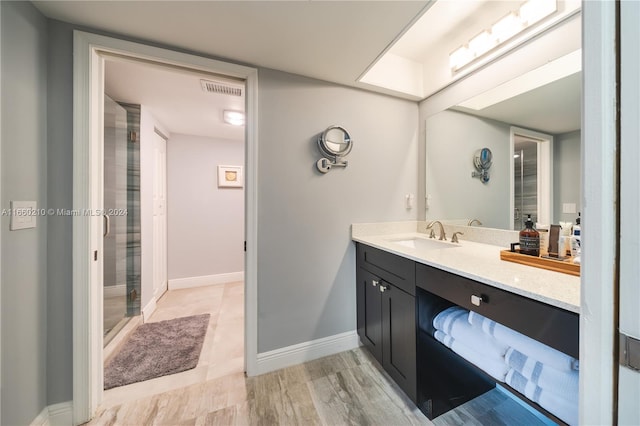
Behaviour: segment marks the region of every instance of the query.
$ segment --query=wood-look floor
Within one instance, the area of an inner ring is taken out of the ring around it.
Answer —
[[[96,425],[315,425],[431,425],[430,421],[405,396],[367,353],[360,349],[356,349],[256,377],[246,378],[243,373],[237,373],[156,395],[126,402],[103,410],[89,424]]]

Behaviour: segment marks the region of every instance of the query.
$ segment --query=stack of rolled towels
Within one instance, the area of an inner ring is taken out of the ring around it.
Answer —
[[[578,360],[474,312],[455,306],[442,311],[434,317],[433,324],[435,329],[434,336],[437,340],[500,382],[504,382],[560,419],[570,425],[578,425],[578,391],[579,365]]]

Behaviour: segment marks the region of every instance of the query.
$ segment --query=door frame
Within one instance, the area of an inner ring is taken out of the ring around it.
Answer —
[[[640,137],[640,125],[637,120],[640,113],[640,103],[637,98],[640,93],[640,84],[637,77],[637,70],[640,65],[640,54],[638,48],[640,40],[640,30],[637,26],[637,21],[640,16],[640,3],[623,0],[620,4],[620,80],[619,85],[620,89],[620,181],[619,252],[620,271],[619,276],[619,294],[618,329],[621,339],[619,350],[620,359],[616,408],[618,424],[640,424],[640,408],[637,403],[640,392],[640,372],[626,365],[625,349],[622,338],[640,339],[640,317],[637,310],[637,302],[640,298],[640,286],[638,282],[640,250],[638,243],[640,232],[637,215],[640,198],[637,185],[640,180],[640,170],[637,165],[640,160],[640,148],[637,141]]]
[[[617,293],[618,233],[617,155],[617,74],[617,2],[583,1],[582,6],[583,32],[583,90],[581,152],[581,178],[583,219],[581,281],[580,345],[580,371],[588,374],[580,374],[579,424],[616,424],[615,415],[617,397],[614,391],[617,386],[617,360],[615,356],[617,342],[616,317],[618,306]]]
[[[249,376],[257,374],[257,212],[258,190],[257,186],[258,146],[258,69],[165,49],[75,30],[74,34],[73,148],[73,210],[86,213],[73,216],[72,284],[73,292],[73,423],[78,424],[88,421],[95,413],[103,397],[102,320],[102,261],[102,217],[97,215],[103,205],[102,152],[102,103],[104,83],[104,54],[121,55],[135,59],[244,79],[246,86],[245,169],[245,238],[248,242],[245,255],[245,370]]]
[[[152,142],[152,150],[155,156],[155,146],[161,139],[164,150],[164,182],[162,182],[164,194],[164,219],[162,225],[164,236],[164,240],[162,245],[161,262],[158,262],[154,254],[152,252],[153,264],[153,294],[152,298],[154,305],[168,289],[168,248],[167,244],[168,238],[167,204],[167,156],[166,158],[168,140],[155,128],[153,135],[157,139]],[[154,188],[158,184],[157,163],[155,157],[152,170],[153,184]],[[163,270],[163,282],[161,286],[156,287],[157,282],[156,275],[161,270]],[[156,243],[155,224],[152,231],[153,250],[159,249],[159,245]],[[154,198],[152,213],[154,222],[155,220],[156,201]]]
[[[509,150],[510,168],[510,229],[515,230],[515,221],[514,216],[515,202],[514,198],[515,192],[514,173],[515,175],[514,155],[515,139],[516,135],[522,136],[528,138],[537,143],[537,202],[538,218],[537,222],[546,224],[550,224],[553,216],[553,153],[553,136],[523,128],[512,126],[510,128],[510,145]]]

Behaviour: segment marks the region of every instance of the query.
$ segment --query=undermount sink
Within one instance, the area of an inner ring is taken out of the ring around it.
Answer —
[[[414,249],[423,250],[430,250],[450,248],[455,248],[460,246],[448,242],[432,239],[423,238],[417,237],[413,237],[409,238],[389,240],[390,242],[406,247]]]

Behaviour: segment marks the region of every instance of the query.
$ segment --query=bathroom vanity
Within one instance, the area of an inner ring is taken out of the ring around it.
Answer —
[[[432,323],[435,315],[448,307],[456,305],[495,321],[577,359],[579,348],[579,277],[552,272],[500,261],[499,252],[503,247],[466,241],[457,244],[429,239],[427,235],[415,231],[422,226],[419,222],[411,233],[406,225],[376,229],[354,228],[352,238],[356,242],[357,262],[357,328],[361,341],[402,389],[430,419],[434,418],[494,388],[496,380],[436,340]],[[504,383],[499,384],[556,422],[561,421]]]

